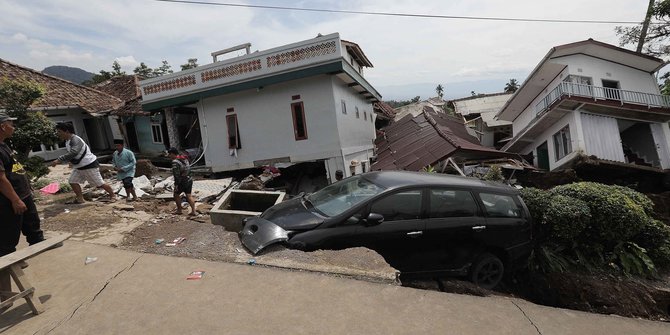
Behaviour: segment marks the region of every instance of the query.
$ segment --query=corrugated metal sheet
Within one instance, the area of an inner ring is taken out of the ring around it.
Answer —
[[[617,122],[615,118],[583,113],[581,114],[582,128],[584,134],[586,149],[588,155],[594,155],[601,159],[612,160],[612,161],[625,162],[624,152],[622,147],[620,134]]]

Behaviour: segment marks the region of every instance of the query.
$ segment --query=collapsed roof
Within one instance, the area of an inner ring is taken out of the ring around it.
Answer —
[[[507,153],[480,145],[476,137],[471,135],[462,120],[437,112],[429,106],[424,106],[422,112],[415,115],[409,114],[385,128],[384,135],[377,138],[375,142],[377,149],[377,161],[371,166],[371,170],[403,170],[418,171],[427,166],[436,164],[448,158],[455,158],[459,160],[469,160],[503,158],[521,159],[517,154]]]

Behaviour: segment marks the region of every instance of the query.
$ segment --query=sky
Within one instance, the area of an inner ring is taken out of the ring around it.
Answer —
[[[142,61],[150,67],[157,67],[166,59],[175,71],[190,58],[197,58],[200,65],[211,63],[211,52],[250,42],[252,51],[264,50],[336,32],[344,39],[358,43],[374,66],[365,72],[365,77],[386,100],[408,99],[418,95],[424,99],[436,95],[435,87],[442,83],[446,99],[469,96],[471,91],[482,93],[500,92],[511,78],[523,81],[551,47],[591,38],[618,46],[615,24],[517,22],[364,15],[360,14],[328,13],[163,2],[152,0],[0,0],[0,58],[38,70],[53,65],[73,66],[95,73],[103,69],[109,71],[115,59],[129,73]],[[460,16],[574,20],[621,21],[643,21],[648,2],[641,0],[513,0],[317,0],[309,1],[267,0],[202,0],[208,2],[374,12]]]

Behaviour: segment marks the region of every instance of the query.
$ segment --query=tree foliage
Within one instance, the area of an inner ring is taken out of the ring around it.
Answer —
[[[197,58],[189,58],[187,61],[187,63],[180,65],[182,71],[198,67]]]
[[[435,90],[437,95],[441,100],[443,97],[444,91],[444,87],[440,84],[438,84]]]
[[[395,108],[419,102],[421,100],[419,95],[409,100],[393,100],[385,101],[387,104],[393,108]]]
[[[517,91],[519,87],[519,85],[516,79],[510,79],[508,83],[505,84],[504,91],[506,93],[513,93]]]
[[[649,25],[648,31],[644,41],[643,52],[655,56],[662,56],[670,53],[670,0],[663,0],[656,2],[652,8],[652,16],[654,20],[653,24]],[[614,29],[619,38],[620,46],[636,45],[639,41],[642,30],[642,24],[633,26],[618,26]]]
[[[122,71],[119,63],[115,60],[112,65],[112,71],[100,70],[98,74],[94,75],[93,78],[82,83],[82,85],[89,86],[93,86],[99,83],[104,82],[114,77],[119,76],[126,75],[125,71]]]
[[[19,161],[25,162],[32,148],[37,146],[43,143],[47,145],[54,143],[57,139],[52,122],[41,112],[28,111],[29,106],[44,94],[44,88],[37,83],[18,79],[11,80],[4,78],[0,80],[0,104],[5,108],[10,115],[17,118],[15,122],[16,130],[13,136],[7,141],[18,154]]]

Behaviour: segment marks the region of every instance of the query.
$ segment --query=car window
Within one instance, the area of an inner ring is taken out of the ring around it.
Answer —
[[[488,215],[492,217],[501,217],[520,218],[522,213],[521,209],[511,196],[498,194],[480,193],[480,197],[483,203],[485,208]]]
[[[391,221],[404,220],[419,219],[421,214],[421,190],[409,191],[396,193],[376,201],[371,207],[371,213],[381,214],[384,218],[385,222]]]
[[[340,214],[357,204],[365,200],[375,196],[384,191],[384,188],[369,181],[361,176],[353,176],[332,184],[308,196],[307,199],[320,212],[328,216],[335,216]]]
[[[432,218],[457,217],[465,217],[474,216],[477,210],[476,202],[469,191],[457,190],[430,190],[430,206],[429,217]]]

